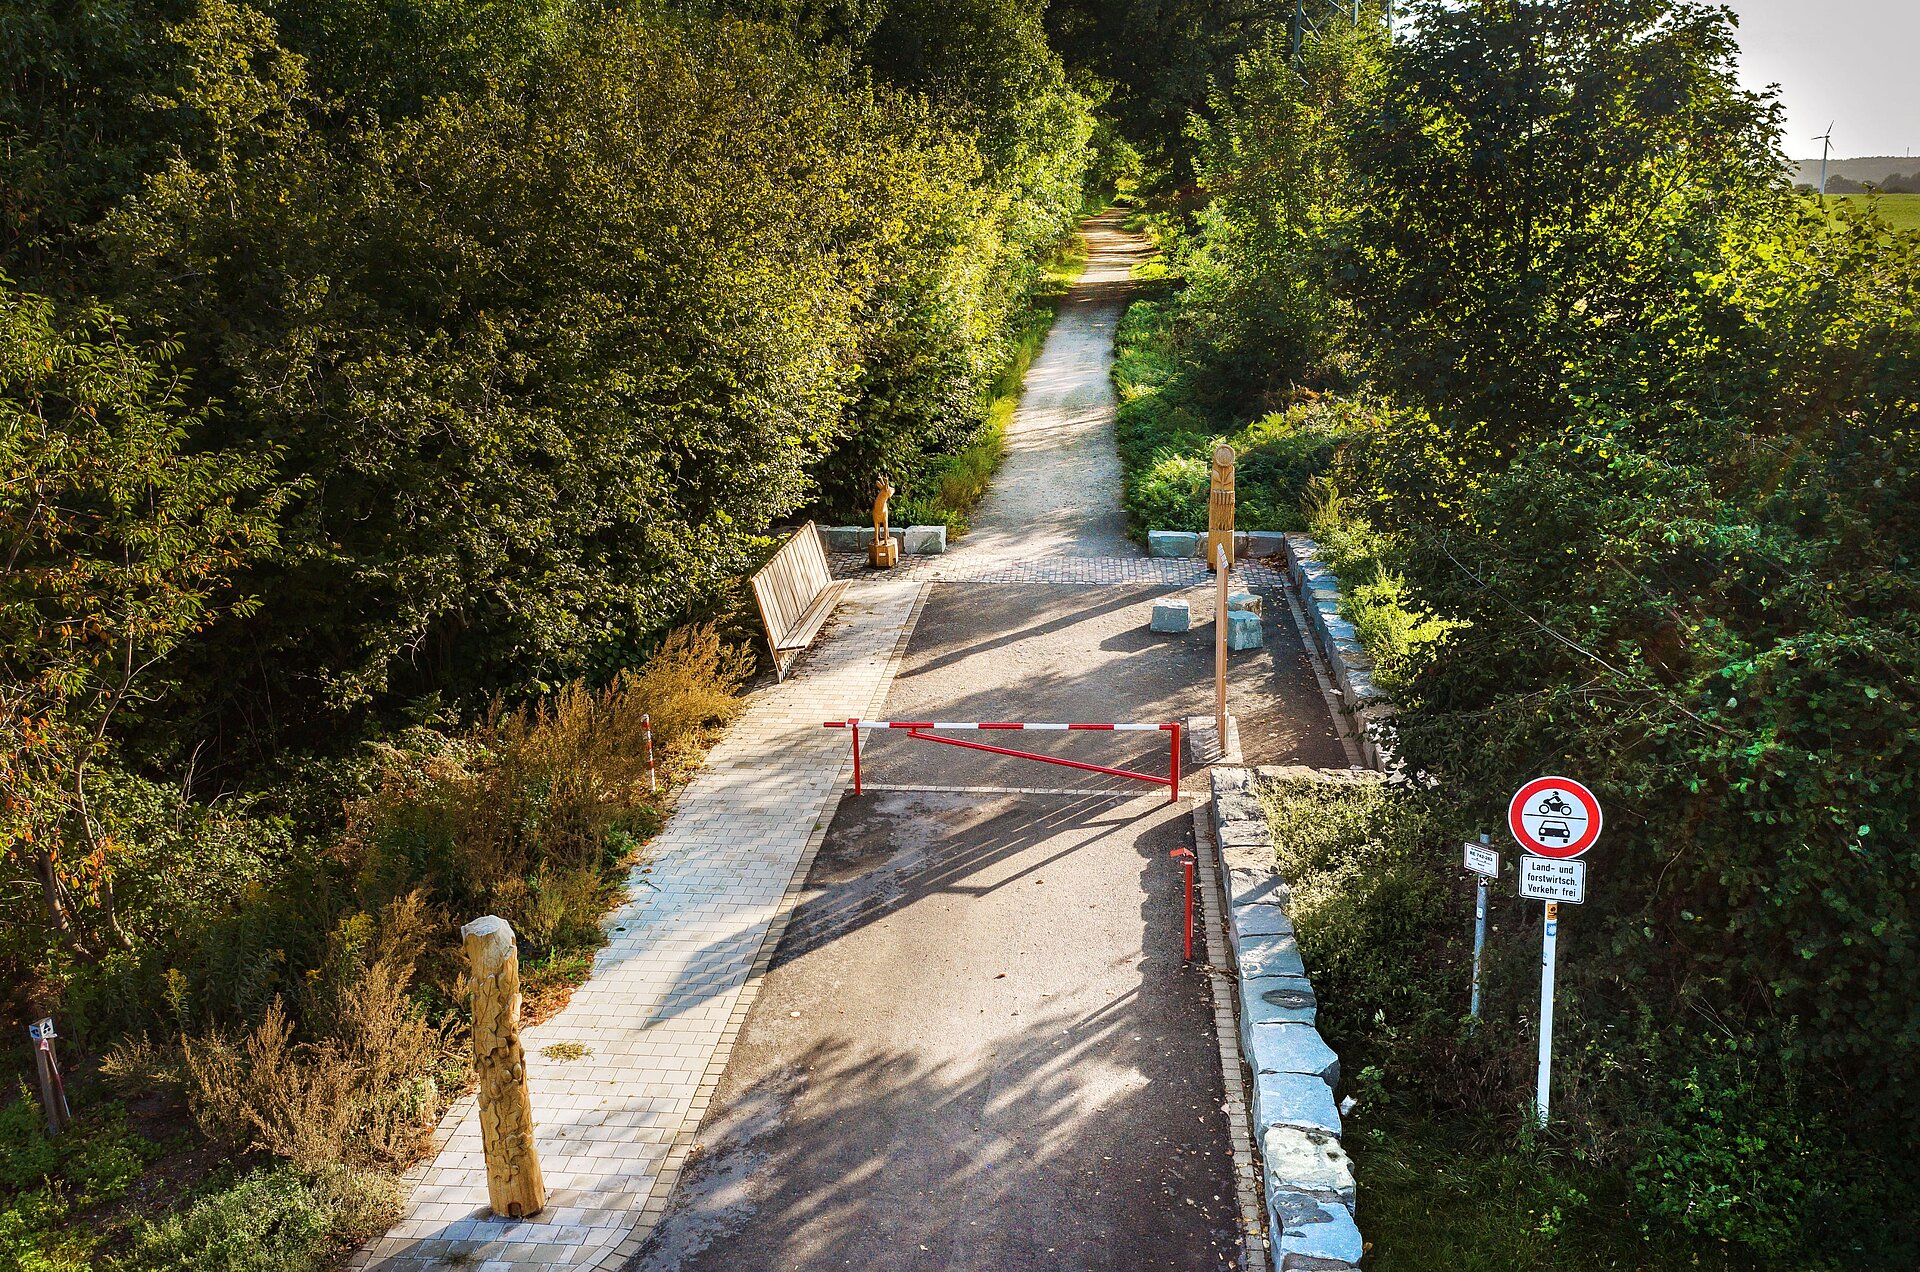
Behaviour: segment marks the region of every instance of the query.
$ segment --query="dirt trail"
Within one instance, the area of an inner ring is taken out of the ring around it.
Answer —
[[[1110,379],[1115,328],[1127,302],[1131,267],[1151,253],[1145,237],[1121,229],[1124,211],[1114,209],[1083,224],[1091,255],[1085,271],[1065,300],[1053,328],[1027,376],[1020,404],[1008,430],[1008,455],[990,491],[972,515],[972,529],[952,555],[968,567],[1054,556],[1138,557],[1141,551],[1128,537],[1120,500],[1123,472],[1113,444],[1113,420],[1117,402]]]

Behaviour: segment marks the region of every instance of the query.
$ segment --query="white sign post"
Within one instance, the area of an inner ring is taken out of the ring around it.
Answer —
[[[1477,876],[1475,931],[1470,1002],[1470,1028],[1480,1020],[1483,956],[1486,933],[1489,895],[1488,891],[1489,879],[1497,877],[1500,869],[1499,856],[1488,844],[1489,836],[1482,833],[1479,844],[1468,843],[1464,845],[1464,867]]]
[[[1543,1128],[1548,1119],[1559,904],[1563,901],[1578,903],[1584,900],[1585,864],[1573,860],[1588,851],[1598,838],[1604,821],[1597,797],[1580,782],[1549,775],[1524,784],[1509,801],[1508,828],[1528,854],[1521,862],[1521,895],[1546,901],[1542,961],[1541,1016],[1536,1101],[1536,1123]]]

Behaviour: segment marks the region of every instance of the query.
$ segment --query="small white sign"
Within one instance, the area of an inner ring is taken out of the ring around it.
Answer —
[[[1469,842],[1464,845],[1464,862],[1466,870],[1491,878],[1497,878],[1500,871],[1500,861],[1498,853],[1490,847]]]
[[[1529,855],[1522,857],[1519,881],[1519,895],[1528,898],[1577,904],[1584,903],[1586,863],[1576,860],[1563,860]]]
[[[36,1042],[54,1039],[56,1036],[53,1019],[49,1017],[32,1023],[29,1027],[30,1039]]]

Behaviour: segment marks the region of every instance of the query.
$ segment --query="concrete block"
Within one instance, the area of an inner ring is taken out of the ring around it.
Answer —
[[[1185,633],[1191,628],[1191,615],[1189,601],[1168,599],[1153,603],[1150,625],[1150,631],[1166,633]]]
[[[1338,1056],[1326,1043],[1315,1026],[1294,1022],[1275,1022],[1267,1025],[1249,1026],[1249,1065],[1257,1073],[1303,1073],[1320,1079],[1332,1087],[1337,1084],[1340,1069]]]
[[[1237,818],[1216,823],[1216,839],[1224,853],[1230,853],[1234,849],[1253,849],[1264,855],[1266,861],[1271,861],[1271,836],[1265,817]]]
[[[1227,599],[1229,611],[1246,611],[1257,615],[1263,613],[1263,599],[1254,593],[1245,591],[1236,591],[1229,594]]]
[[[1213,811],[1216,828],[1235,821],[1252,819],[1264,822],[1265,812],[1257,797],[1249,789],[1244,790],[1217,792],[1213,800]]]
[[[1304,977],[1243,977],[1238,983],[1244,1034],[1262,1026],[1282,1023],[1313,1024],[1317,1013],[1317,1003],[1310,982]]]
[[[933,526],[909,526],[902,534],[902,552],[909,554],[943,554],[947,547],[947,527],[943,525]]]
[[[1280,1196],[1290,1192],[1308,1193],[1344,1207],[1351,1215],[1356,1207],[1356,1188],[1351,1163],[1338,1140],[1320,1131],[1281,1126],[1267,1128],[1261,1140],[1270,1196]]]
[[[1152,530],[1148,532],[1148,546],[1149,556],[1166,558],[1187,557],[1198,555],[1204,536],[1193,532]]]
[[[1257,1073],[1255,1077],[1254,1113],[1255,1121],[1263,1137],[1268,1126],[1281,1125],[1321,1131],[1334,1136],[1339,1136],[1341,1124],[1331,1087],[1317,1076],[1291,1073]]]
[[[1359,1266],[1365,1248],[1352,1214],[1344,1207],[1306,1192],[1284,1192],[1271,1195],[1269,1209],[1275,1267],[1280,1272],[1339,1272]]]
[[[1305,977],[1305,969],[1293,935],[1277,935],[1235,937],[1234,941],[1239,973],[1242,977],[1275,976]]]
[[[1230,610],[1227,643],[1230,650],[1240,651],[1259,649],[1264,645],[1263,623],[1260,614]]]

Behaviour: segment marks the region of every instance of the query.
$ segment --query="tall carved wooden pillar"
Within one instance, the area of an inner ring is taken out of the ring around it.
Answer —
[[[544,1181],[535,1150],[533,1118],[519,1029],[521,999],[515,938],[506,920],[486,915],[460,928],[473,988],[472,1040],[478,1088],[477,1100],[487,1172],[490,1206],[497,1217],[522,1218],[538,1213],[545,1204]]]
[[[1234,560],[1235,494],[1235,466],[1237,457],[1231,446],[1222,444],[1215,449],[1212,457],[1209,508],[1209,533],[1206,557],[1209,567],[1217,569],[1222,550],[1229,567]]]

